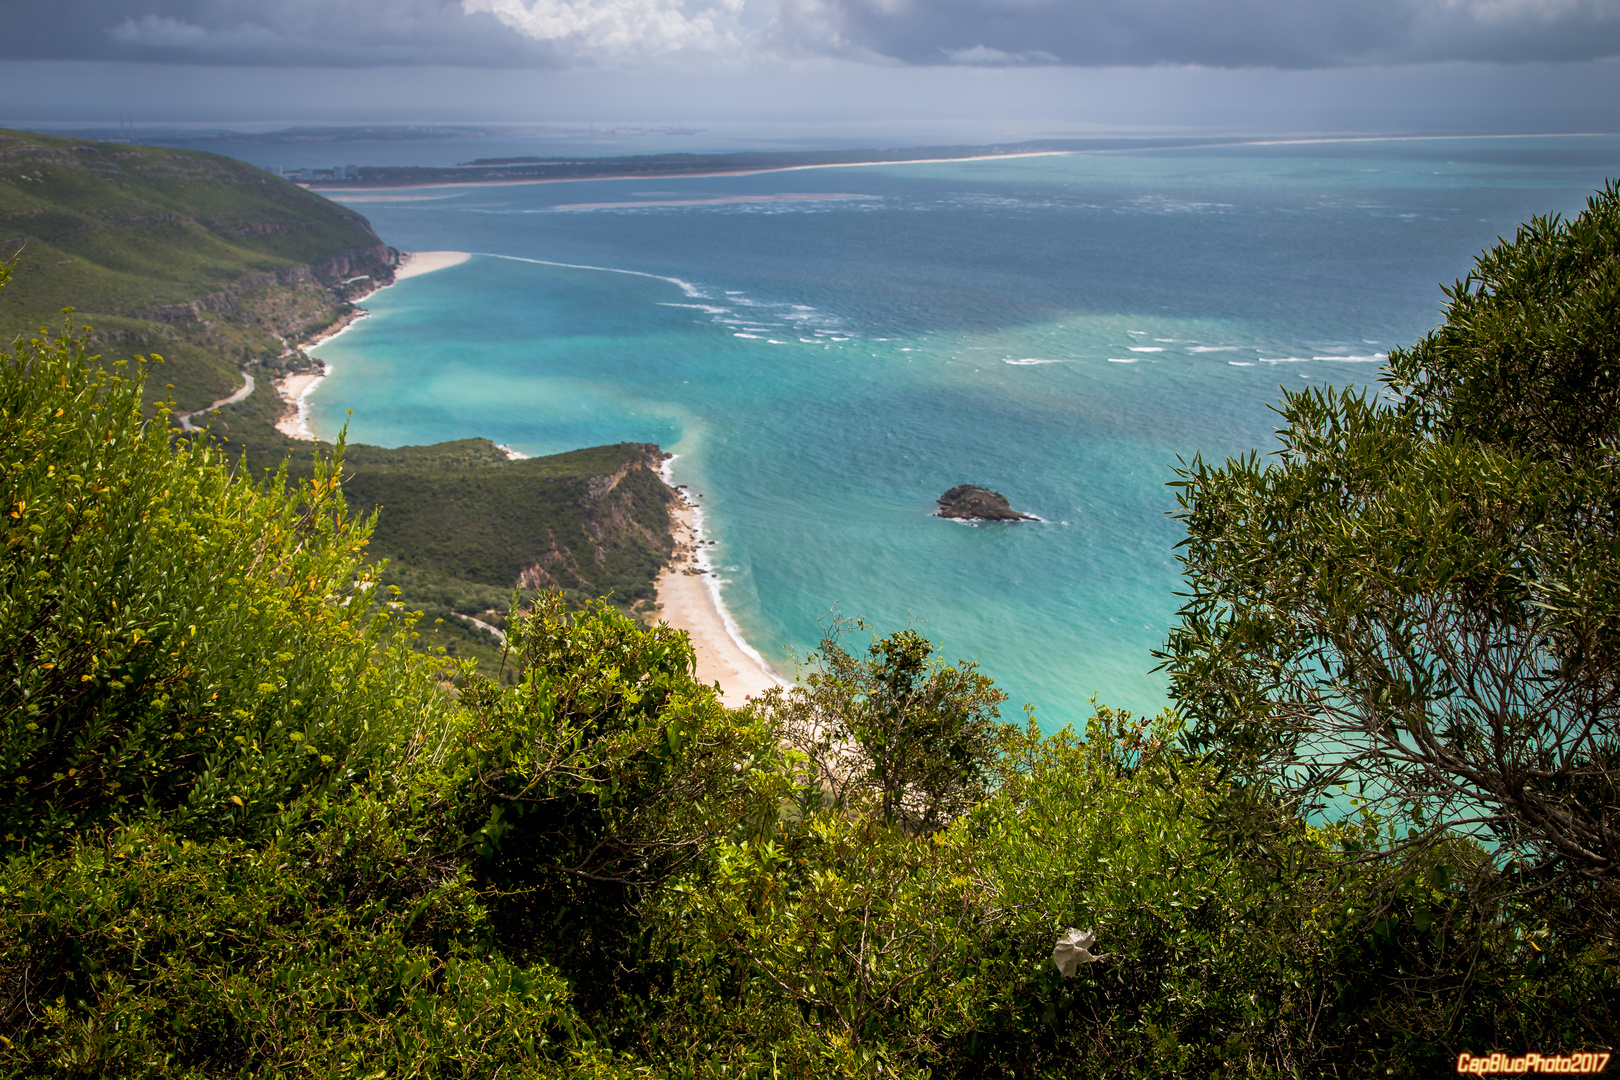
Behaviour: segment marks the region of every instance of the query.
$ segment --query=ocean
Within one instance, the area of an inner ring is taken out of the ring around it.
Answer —
[[[482,435],[531,456],[616,441],[656,442],[675,454],[673,476],[701,499],[725,603],[746,640],[784,674],[816,643],[830,611],[863,618],[878,633],[915,625],[949,661],[974,660],[1010,695],[1006,716],[1028,701],[1046,730],[1085,719],[1090,699],[1146,713],[1170,704],[1154,656],[1178,610],[1174,470],[1179,461],[1270,450],[1279,388],[1375,383],[1387,350],[1413,341],[1438,321],[1442,285],[1463,276],[1475,255],[1534,213],[1575,213],[1606,176],[1620,175],[1620,136],[1286,142],[787,171],[738,176],[337,193],[398,249],[474,251],[465,264],[405,281],[366,300],[372,315],[316,350],[332,370],[310,401],[318,434],[392,446]],[[937,496],[962,482],[993,488],[1040,522],[970,525],[930,516]]]

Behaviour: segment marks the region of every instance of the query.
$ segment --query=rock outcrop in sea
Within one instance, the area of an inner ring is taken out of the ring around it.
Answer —
[[[999,521],[1038,520],[1032,516],[1013,510],[1005,496],[985,488],[972,485],[957,485],[938,498],[939,509],[937,515],[944,518],[971,520]]]

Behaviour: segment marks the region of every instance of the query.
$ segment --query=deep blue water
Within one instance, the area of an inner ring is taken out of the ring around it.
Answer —
[[[1375,381],[1383,354],[1435,324],[1445,284],[1465,273],[1474,255],[1533,213],[1576,211],[1607,175],[1620,175],[1620,137],[1295,143],[792,171],[745,176],[437,189],[344,197],[399,249],[480,252],[464,265],[406,281],[367,300],[374,315],[318,350],[334,371],[313,398],[316,430],[389,445],[484,435],[531,455],[620,440],[657,442],[678,454],[674,474],[702,494],[728,605],[751,644],[789,673],[784,650],[808,651],[832,606],[889,631],[915,620],[952,658],[977,658],[1018,703],[1032,701],[1046,728],[1083,717],[1089,697],[1142,711],[1167,703],[1152,657],[1176,611],[1172,467],[1178,459],[1268,449],[1279,387]],[[1043,523],[973,527],[929,516],[936,495],[964,481],[995,488]],[[708,201],[778,195],[854,197]]]

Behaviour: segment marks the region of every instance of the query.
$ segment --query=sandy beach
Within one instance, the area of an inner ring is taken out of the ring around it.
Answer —
[[[315,437],[307,424],[307,396],[324,376],[324,372],[308,372],[288,376],[275,382],[278,393],[291,409],[276,424],[276,430],[291,438],[313,441]]]
[[[657,600],[660,620],[689,634],[696,656],[696,678],[704,684],[719,684],[724,704],[734,708],[744,705],[748,697],[788,683],[770,670],[756,653],[742,645],[727,629],[725,617],[719,607],[706,561],[698,555],[698,540],[702,539],[696,528],[696,513],[683,497],[673,513],[676,553],[657,581]]]
[[[400,261],[395,270],[395,282],[465,263],[470,257],[470,253],[459,251],[425,251],[402,254]]]

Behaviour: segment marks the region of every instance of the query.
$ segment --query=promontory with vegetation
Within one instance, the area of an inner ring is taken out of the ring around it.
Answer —
[[[16,259],[17,274],[0,299],[0,341],[60,329],[63,306],[73,305],[88,348],[103,367],[138,365],[140,357],[162,357],[144,382],[144,402],[205,424],[222,450],[256,476],[286,466],[292,478],[310,477],[313,448],[274,429],[288,406],[275,391],[274,379],[319,366],[300,346],[357,315],[354,301],[392,280],[399,253],[382,242],[361,215],[250,165],[204,152],[77,140],[0,129],[0,259]],[[430,614],[421,642],[498,665],[500,643],[477,623],[499,627],[515,589],[561,588],[575,605],[604,595],[623,608],[651,607],[654,580],[674,548],[657,448],[628,444],[515,462],[486,439],[473,439],[425,447],[348,447],[345,476],[350,502],[363,509],[381,508],[370,556],[388,560],[384,583],[402,588],[404,601]],[[249,387],[246,398],[210,412],[206,408]]]
[[[355,270],[381,279],[392,261],[361,218],[257,170],[208,155],[2,133],[0,232],[21,256],[0,270],[0,312],[20,334],[0,360],[0,1075],[22,1077],[862,1078],[1433,1077],[1544,1054],[1563,1073],[1607,1067],[1620,997],[1620,618],[1620,187],[1607,187],[1576,220],[1535,220],[1482,257],[1451,295],[1442,326],[1390,359],[1381,389],[1288,393],[1278,456],[1186,464],[1179,474],[1186,602],[1163,647],[1175,709],[1140,718],[1097,704],[1085,729],[1042,734],[972,662],[949,663],[919,632],[836,621],[794,685],[732,710],[696,680],[687,636],[626,611],[668,540],[657,448],[634,444],[515,462],[483,440],[396,449],[276,442],[258,388],[204,432],[180,431],[173,417],[242,386],[239,373],[298,362],[292,343],[345,314]],[[427,646],[429,596],[446,612],[500,611],[507,645],[490,663]]]

